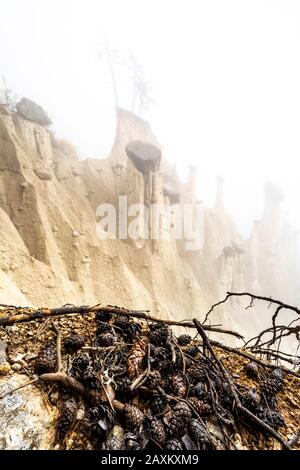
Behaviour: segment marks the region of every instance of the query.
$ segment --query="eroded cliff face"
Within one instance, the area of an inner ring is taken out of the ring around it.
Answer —
[[[103,160],[92,159],[78,160],[75,155],[65,153],[45,127],[25,119],[17,113],[11,114],[1,107],[0,112],[0,303],[54,307],[65,303],[88,304],[116,304],[137,309],[148,309],[167,318],[183,319],[196,315],[201,318],[211,305],[222,297],[227,290],[249,290],[294,302],[299,298],[299,287],[296,281],[297,267],[295,241],[291,230],[273,230],[274,205],[267,196],[264,220],[255,226],[251,240],[244,242],[224,208],[220,179],[215,208],[204,208],[204,248],[198,251],[188,252],[182,249],[182,243],[171,240],[154,241],[148,240],[100,240],[97,235],[96,208],[102,203],[117,204],[119,195],[127,195],[128,203],[153,202],[167,205],[184,202],[197,203],[194,169],[187,184],[181,183],[174,169],[163,159],[159,169],[147,178],[137,169],[126,153],[126,145],[136,140],[150,143],[160,147],[148,124],[125,110],[117,110],[117,129],[115,143],[108,158]],[[238,324],[247,331],[255,330],[256,319],[247,326],[234,305],[226,307],[226,324],[230,326]],[[220,309],[217,318],[224,320],[224,311]]]

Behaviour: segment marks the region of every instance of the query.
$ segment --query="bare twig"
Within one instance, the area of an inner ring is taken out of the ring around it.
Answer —
[[[263,367],[271,369],[278,369],[278,365],[273,364],[259,359],[255,356],[240,349],[228,346],[223,344],[216,341],[210,340],[211,345],[232,353],[243,357],[251,361],[255,362]],[[300,378],[300,374],[281,365],[280,368],[284,370],[286,373],[294,376]]]
[[[150,316],[148,310],[131,310],[114,306],[93,306],[95,307],[84,306],[76,307],[69,306],[50,309],[42,309],[26,312],[22,309],[18,311],[11,312],[7,315],[0,318],[0,326],[10,325],[38,320],[44,318],[61,316],[74,314],[78,314],[82,315],[100,312],[103,313],[108,313],[118,315],[125,315],[150,321],[164,324],[172,326],[181,326],[187,328],[193,328],[195,327],[192,321],[179,321],[167,320]],[[243,336],[237,332],[213,326],[205,325],[204,329],[208,331],[235,336],[239,339],[243,339]]]
[[[11,395],[19,390],[31,385],[38,382],[39,380],[39,378],[35,379],[34,379],[14,389],[7,392],[3,395],[0,397],[0,401],[1,400],[10,395]]]
[[[60,372],[61,372],[62,368],[61,349],[61,335],[60,331],[53,321],[52,320],[51,325],[54,330],[56,334],[56,344],[57,362],[57,371]]]
[[[263,430],[269,434],[281,444],[283,449],[289,450],[291,449],[290,445],[272,428],[256,416],[246,408],[242,404],[235,386],[230,376],[222,362],[216,355],[204,330],[200,322],[196,319],[194,319],[195,327],[196,325],[197,330],[202,338],[203,342],[206,346],[216,363],[219,367],[223,375],[226,379],[230,389],[234,401],[234,405],[237,411],[248,417],[249,419],[257,424],[259,428]]]

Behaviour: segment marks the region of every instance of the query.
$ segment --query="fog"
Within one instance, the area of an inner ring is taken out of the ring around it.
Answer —
[[[113,142],[115,131],[115,99],[107,61],[96,57],[102,51],[105,37],[124,59],[130,50],[142,65],[151,88],[152,106],[141,116],[150,120],[154,131],[163,145],[165,157],[177,167],[180,174],[185,179],[189,163],[199,168],[199,197],[208,204],[213,204],[216,175],[223,175],[225,179],[225,204],[245,237],[249,234],[253,220],[261,217],[263,185],[266,180],[274,180],[281,184],[286,194],[285,207],[293,224],[299,229],[298,206],[300,201],[299,180],[300,130],[300,3],[296,0],[247,1],[153,0],[97,0],[0,0],[0,73],[20,97],[26,96],[42,104],[51,116],[57,134],[70,140],[77,146],[83,158],[91,156],[102,158],[108,155]],[[116,67],[118,98],[120,106],[130,109],[132,100],[132,81],[122,67]]]

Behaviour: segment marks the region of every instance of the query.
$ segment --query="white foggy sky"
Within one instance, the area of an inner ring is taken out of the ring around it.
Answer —
[[[112,45],[125,55],[130,49],[140,61],[153,90],[154,105],[149,116],[154,131],[164,146],[166,159],[176,164],[180,172],[184,177],[188,163],[199,166],[199,197],[210,205],[213,201],[216,175],[222,174],[225,178],[226,206],[244,234],[248,234],[253,220],[261,216],[263,184],[266,179],[272,179],[282,184],[287,194],[286,204],[293,220],[300,227],[297,221],[300,198],[299,180],[300,133],[300,2],[288,0],[219,0],[0,0],[0,74],[5,74],[8,84],[21,96],[30,97],[44,106],[52,117],[57,134],[74,142],[83,157],[94,156],[104,157],[108,155],[113,142],[115,130],[114,113],[114,99],[107,67],[94,58],[106,34]],[[119,101],[122,106],[130,107],[130,81],[119,84]]]

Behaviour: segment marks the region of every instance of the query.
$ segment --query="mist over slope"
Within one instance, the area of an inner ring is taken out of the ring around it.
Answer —
[[[278,188],[272,184],[266,185],[263,218],[255,223],[250,240],[243,240],[224,206],[221,177],[217,181],[216,202],[213,208],[204,207],[204,248],[197,251],[184,251],[181,241],[165,240],[100,240],[97,235],[96,209],[102,203],[110,203],[117,207],[119,195],[127,195],[129,203],[144,202],[149,194],[156,203],[168,205],[176,201],[194,204],[198,201],[195,178],[195,169],[191,169],[189,181],[182,184],[173,167],[163,159],[159,171],[154,174],[151,188],[126,154],[126,145],[136,140],[160,146],[152,132],[149,124],[124,109],[117,109],[117,129],[114,146],[109,156],[103,160],[93,159],[79,160],[73,152],[59,144],[47,128],[25,118],[18,113],[11,113],[3,105],[0,109],[0,303],[53,307],[67,303],[86,304],[115,304],[137,309],[148,309],[166,318],[184,319],[197,315],[201,319],[211,305],[222,298],[227,291],[247,291],[279,298],[295,305],[299,300],[299,259],[296,237],[291,228],[282,222],[281,197]],[[215,319],[251,334],[264,320],[247,311],[247,321],[238,304],[218,310]]]

